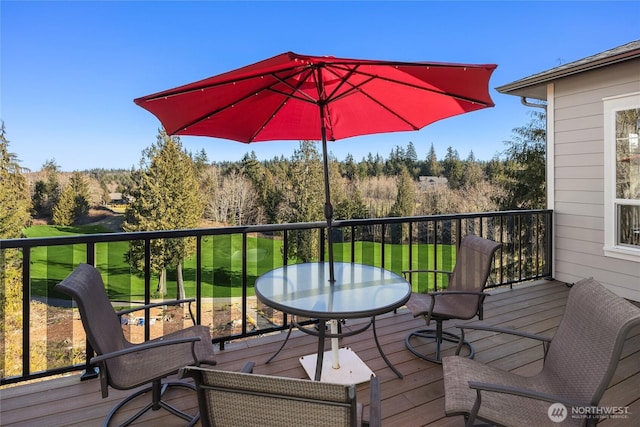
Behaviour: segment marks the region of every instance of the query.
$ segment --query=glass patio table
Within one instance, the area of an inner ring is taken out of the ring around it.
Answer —
[[[282,350],[288,339],[294,325],[305,333],[318,336],[318,354],[299,358],[311,378],[311,370],[307,363],[315,358],[315,381],[329,381],[333,378],[344,381],[351,381],[348,374],[353,373],[357,364],[364,365],[367,372],[366,378],[357,379],[354,383],[363,382],[369,379],[371,372],[357,356],[348,349],[338,349],[338,339],[363,332],[372,326],[376,345],[383,359],[400,379],[403,375],[393,366],[384,353],[378,340],[375,327],[375,316],[393,311],[406,303],[411,295],[411,286],[404,278],[397,274],[381,268],[359,264],[334,262],[335,282],[329,283],[329,264],[324,262],[289,265],[268,272],[256,279],[255,288],[257,298],[266,305],[283,312],[292,315],[292,323],[287,336],[279,350],[266,362],[268,363]],[[345,332],[337,329],[337,321],[345,319],[369,319],[363,326],[358,324],[356,329]],[[325,338],[332,338],[332,364],[324,363],[324,346]],[[318,319],[317,327],[304,327],[297,322],[298,317]],[[326,331],[326,323],[331,324],[331,332]]]

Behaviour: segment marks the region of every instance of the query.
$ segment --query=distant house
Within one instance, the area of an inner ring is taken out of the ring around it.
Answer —
[[[110,199],[109,204],[119,205],[120,204],[126,204],[130,203],[130,199],[126,197],[123,197],[122,193],[118,192],[111,192],[113,193],[109,193],[109,195]]]
[[[497,87],[498,92],[521,97],[524,105],[545,105],[547,116],[547,163],[548,207],[554,210],[554,277],[565,282],[574,282],[582,278],[592,276],[623,297],[640,301],[640,151],[639,147],[640,121],[640,40]]]
[[[418,185],[421,190],[425,190],[425,189],[440,185],[445,185],[448,183],[448,179],[446,177],[436,176],[419,176]]]

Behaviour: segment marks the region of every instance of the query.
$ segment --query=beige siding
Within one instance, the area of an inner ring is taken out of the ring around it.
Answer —
[[[604,161],[603,98],[640,91],[640,60],[634,60],[560,79],[554,82],[553,117],[555,117],[553,138],[555,143],[553,154],[554,171],[555,249],[555,277],[560,281],[574,282],[582,278],[592,276],[609,286],[612,290],[625,297],[640,301],[640,262],[628,261],[604,256]]]

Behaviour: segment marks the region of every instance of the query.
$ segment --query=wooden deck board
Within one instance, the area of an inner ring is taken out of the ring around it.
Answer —
[[[371,329],[361,334],[343,339],[340,345],[351,347],[381,379],[383,426],[428,426],[447,427],[463,425],[462,417],[446,417],[444,413],[444,392],[441,366],[417,358],[405,348],[404,339],[408,332],[425,326],[423,320],[413,318],[405,308],[376,319],[378,337],[386,355],[403,374],[405,379],[398,379],[381,358],[375,345]],[[6,387],[0,390],[0,426],[99,426],[111,408],[131,391],[110,390],[108,399],[102,399],[98,380],[80,381],[77,375]],[[531,286],[522,286],[512,290],[498,291],[486,299],[484,321],[491,325],[516,328],[544,335],[552,335],[563,313],[569,289],[560,282],[544,281]],[[280,346],[286,334],[281,333],[225,344],[225,350],[217,351],[218,369],[239,371],[248,360],[256,363],[255,373],[305,378],[306,374],[298,362],[300,356],[316,353],[317,339],[295,330],[282,352],[269,364],[264,363]],[[471,331],[465,335],[474,344],[477,360],[525,375],[535,374],[542,365],[542,346],[534,341],[512,336],[483,331]],[[602,400],[602,405],[628,406],[631,413],[626,419],[608,420],[601,422],[606,427],[640,425],[640,328],[636,328],[629,334],[616,372]],[[185,423],[163,411],[145,414],[134,426],[180,426]],[[173,396],[175,403],[191,411],[197,411],[196,397],[192,392],[176,391]],[[359,400],[367,406],[369,402],[368,385],[362,384],[357,387]],[[145,395],[130,406],[129,415],[147,402]],[[455,325],[465,322],[449,322],[444,324],[446,330],[455,331]],[[362,322],[350,321],[343,328],[353,328]]]

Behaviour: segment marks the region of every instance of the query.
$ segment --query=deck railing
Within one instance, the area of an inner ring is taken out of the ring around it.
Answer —
[[[174,313],[168,307],[160,312],[142,311],[135,317],[122,319],[123,327],[132,341],[151,338],[181,325],[186,319],[210,326],[214,343],[224,349],[225,342],[286,329],[291,321],[287,316],[262,305],[254,298],[253,285],[258,276],[282,265],[305,261],[324,261],[326,257],[326,222],[246,226],[125,233],[114,233],[0,240],[0,301],[3,317],[0,333],[3,349],[1,385],[83,369],[87,378],[95,375],[88,363],[93,351],[85,343],[84,332],[72,303],[68,298],[55,292],[53,287],[81,263],[86,262],[99,268],[114,307],[123,308],[181,297],[178,291],[178,268],[167,268],[167,294],[157,292],[158,275],[154,268],[158,262],[154,251],[160,242],[181,242],[192,247],[192,255],[181,262],[185,297],[195,299],[194,306]],[[378,266],[400,273],[408,269],[450,269],[455,263],[455,252],[461,238],[468,234],[479,235],[503,243],[497,252],[490,286],[506,286],[552,276],[551,240],[552,232],[552,210],[523,210],[498,212],[334,221],[334,256],[336,261],[353,262]],[[444,275],[422,273],[408,276],[415,292],[446,287]],[[21,280],[12,280],[10,270],[21,273]]]

